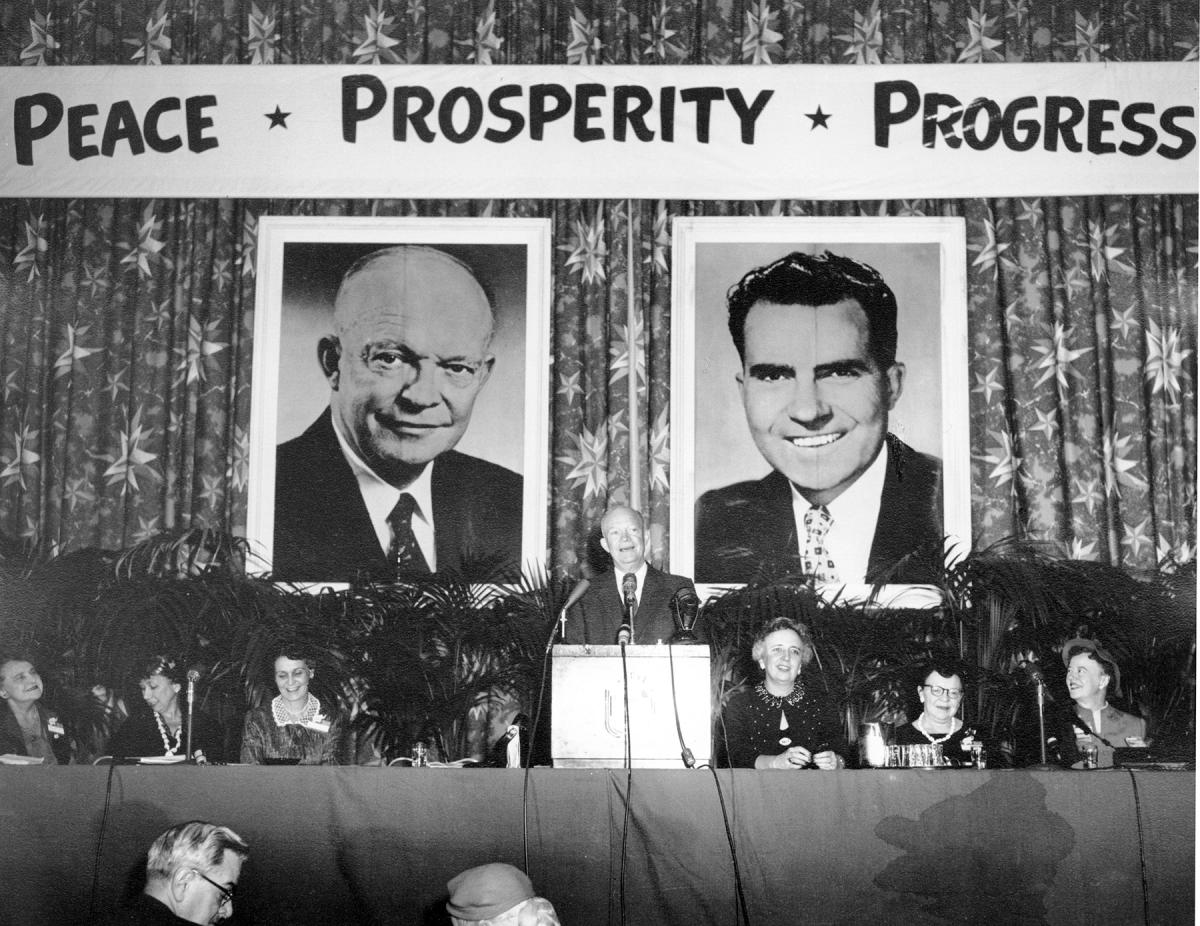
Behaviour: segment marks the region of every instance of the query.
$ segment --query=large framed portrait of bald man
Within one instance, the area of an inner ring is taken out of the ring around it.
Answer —
[[[933,581],[941,554],[970,548],[970,496],[966,348],[965,230],[962,220],[935,218],[722,218],[679,218],[674,223],[671,570],[692,576],[706,590],[802,573],[843,597],[864,597],[873,586],[885,586],[889,599],[906,592],[916,605],[922,584]]]
[[[247,534],[261,569],[275,579],[294,583],[417,582],[437,574],[476,583],[506,583],[545,559],[549,396],[550,222],[537,219],[263,217],[259,225]]]

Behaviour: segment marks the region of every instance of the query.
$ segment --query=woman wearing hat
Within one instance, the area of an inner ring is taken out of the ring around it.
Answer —
[[[1084,745],[1097,745],[1097,768],[1112,767],[1114,748],[1146,745],[1146,721],[1142,718],[1116,709],[1108,701],[1109,693],[1120,694],[1120,673],[1111,656],[1094,640],[1075,638],[1064,644],[1062,655],[1067,670],[1066,685],[1074,703],[1073,733],[1077,750]]]
[[[495,862],[474,867],[458,874],[447,883],[449,897],[446,908],[453,926],[559,926],[559,920],[550,901],[536,896],[531,882],[524,872],[512,865]]]

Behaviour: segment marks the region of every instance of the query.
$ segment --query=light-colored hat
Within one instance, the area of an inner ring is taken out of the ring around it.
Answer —
[[[1089,653],[1102,666],[1104,670],[1112,679],[1112,693],[1121,694],[1120,677],[1120,671],[1113,657],[1095,640],[1084,638],[1072,638],[1063,645],[1062,652],[1062,659],[1065,666],[1069,667],[1072,651],[1076,654],[1083,652]]]
[[[446,886],[450,897],[445,907],[451,917],[470,922],[485,920],[503,913],[520,903],[535,896],[531,881],[521,870],[507,863],[488,863],[462,872],[450,880]]]

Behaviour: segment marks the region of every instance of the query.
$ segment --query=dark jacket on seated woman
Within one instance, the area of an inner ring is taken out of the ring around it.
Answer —
[[[173,755],[184,756],[187,748],[187,715],[184,707],[183,721],[177,738],[168,734],[168,746],[163,743],[163,735],[153,713],[146,710],[135,710],[125,721],[109,741],[107,754],[116,757],[143,757]],[[225,760],[224,737],[219,725],[203,712],[194,711],[191,752],[202,751],[208,762],[221,762]]]
[[[762,684],[736,692],[727,703],[719,736],[726,748],[726,765],[736,768],[753,768],[758,755],[778,755],[790,746],[804,746],[812,755],[829,750],[845,758],[848,751],[837,706],[815,686],[798,681],[791,695],[780,697],[769,695]]]
[[[34,705],[41,721],[41,738],[45,747],[41,754],[46,764],[70,764],[72,760],[69,739],[55,714],[40,703]],[[22,756],[30,756],[24,736],[15,715],[0,701],[0,755],[11,754]]]

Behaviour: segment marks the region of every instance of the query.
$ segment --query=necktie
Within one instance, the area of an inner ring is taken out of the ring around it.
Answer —
[[[430,572],[412,529],[412,517],[415,510],[415,501],[411,495],[402,494],[387,519],[392,529],[392,540],[389,554],[389,558],[396,570],[397,577],[419,574],[424,575]]]
[[[806,533],[806,540],[802,558],[804,572],[822,583],[834,583],[839,581],[836,567],[825,544],[825,536],[834,522],[825,506],[814,506],[805,513],[804,522]]]

